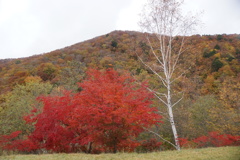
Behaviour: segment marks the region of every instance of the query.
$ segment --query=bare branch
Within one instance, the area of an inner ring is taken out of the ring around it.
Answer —
[[[150,88],[146,88],[150,91],[153,92],[154,95],[163,103],[167,106],[167,102],[166,102],[160,97],[152,90]]]
[[[182,38],[181,47],[180,45],[179,51],[177,55],[177,58],[175,60],[172,71],[170,74],[172,78],[172,75],[174,72],[177,64],[180,56],[185,50],[183,52],[182,49],[184,45],[184,38]]]
[[[185,71],[182,73],[177,77],[170,82],[170,84],[171,84],[181,77],[183,76],[181,75],[183,75],[187,72]]]
[[[148,37],[147,38],[148,42],[150,45],[151,50],[153,54],[157,60],[161,65],[161,68],[163,68],[163,64],[161,60],[159,59],[154,50]]]
[[[151,68],[153,67],[151,67],[145,63],[137,53],[136,53],[141,62],[146,66],[156,75],[157,75],[162,82],[165,87],[166,87],[166,83],[165,79],[154,70]]]
[[[163,93],[162,93],[152,90],[153,92],[157,94],[165,97],[166,99],[167,95]]]
[[[181,98],[176,102],[172,105],[172,108],[182,100],[184,96],[184,93]]]
[[[143,127],[145,130],[149,132],[154,134],[164,141],[168,143],[174,147],[175,149],[176,147],[176,145],[175,145],[169,141],[165,139],[160,135],[159,134],[144,127]]]

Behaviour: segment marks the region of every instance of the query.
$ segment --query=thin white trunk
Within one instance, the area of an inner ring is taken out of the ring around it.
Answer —
[[[174,120],[173,114],[172,111],[172,107],[168,107],[168,110],[170,122],[172,128],[173,136],[174,134],[175,148],[178,150],[180,150],[180,146],[178,138],[178,136],[175,123]]]
[[[175,148],[178,150],[180,150],[180,145],[179,143],[177,131],[174,119],[173,111],[172,108],[173,108],[172,103],[171,91],[171,87],[170,80],[168,80],[167,87],[168,92],[167,97],[167,104],[169,119],[169,121],[171,125],[173,136],[174,134]]]

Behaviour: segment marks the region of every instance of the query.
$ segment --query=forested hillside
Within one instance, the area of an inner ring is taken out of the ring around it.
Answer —
[[[103,69],[112,68],[122,73],[128,72],[137,80],[141,82],[148,81],[150,86],[157,86],[160,91],[162,86],[158,84],[157,79],[153,73],[139,61],[137,54],[141,56],[144,62],[153,63],[157,60],[150,54],[151,50],[145,38],[147,33],[143,33],[130,31],[115,31],[108,34],[64,48],[40,55],[31,56],[27,58],[9,59],[0,60],[0,134],[8,134],[21,129],[26,136],[33,129],[32,126],[25,123],[21,117],[31,112],[33,106],[40,105],[35,99],[41,95],[61,95],[63,90],[70,90],[76,93],[82,90],[77,84],[86,78],[86,71],[91,68],[96,69]],[[179,67],[185,68],[185,74],[177,80],[173,87],[176,91],[185,93],[182,101],[174,107],[174,111],[178,132],[180,137],[192,139],[204,135],[208,135],[209,132],[216,131],[225,134],[240,135],[240,100],[239,96],[240,92],[240,35],[235,34],[231,35],[196,35],[185,37],[186,41],[185,46],[186,51],[180,58],[180,63]],[[167,120],[163,118],[164,123],[153,129],[167,139],[171,139],[171,129]],[[154,105],[163,113],[165,109],[158,101],[154,99]],[[142,140],[154,136],[150,133],[140,134],[138,138]],[[165,144],[165,148],[172,148]]]

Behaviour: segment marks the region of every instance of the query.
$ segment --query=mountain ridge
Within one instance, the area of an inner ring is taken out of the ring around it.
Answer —
[[[86,71],[90,68],[104,69],[113,68],[121,73],[126,72],[130,73],[133,77],[139,81],[148,81],[150,87],[161,91],[163,89],[157,78],[152,71],[142,64],[137,55],[141,56],[143,61],[152,64],[156,64],[155,58],[151,55],[151,51],[146,39],[146,35],[152,36],[151,34],[132,31],[115,31],[100,36],[40,55],[36,55],[25,58],[6,60],[0,60],[0,120],[5,124],[4,118],[5,112],[9,114],[28,107],[28,112],[32,105],[24,106],[23,104],[35,102],[35,97],[28,95],[31,97],[25,96],[31,93],[37,93],[42,90],[38,87],[50,95],[59,95],[62,90],[69,90],[73,92],[78,92],[82,90],[78,86],[78,82],[82,82],[86,77]],[[174,112],[179,133],[182,137],[191,138],[204,135],[211,131],[216,131],[227,134],[239,135],[240,119],[239,117],[240,105],[239,93],[240,89],[240,35],[236,34],[228,35],[199,35],[187,36],[185,46],[189,50],[180,57],[178,67],[186,67],[186,74],[177,80],[172,87],[176,93],[180,93],[184,92],[184,99],[174,108]],[[172,135],[167,121],[164,122],[159,129],[164,137]],[[156,106],[164,113],[164,107],[155,99],[153,99]],[[174,100],[180,97],[177,94]],[[23,115],[17,115],[21,118]],[[13,126],[12,129],[17,128]]]

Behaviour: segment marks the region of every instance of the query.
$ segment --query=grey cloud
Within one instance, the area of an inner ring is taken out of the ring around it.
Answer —
[[[25,57],[35,54],[39,54],[60,48],[110,32],[116,29],[125,29],[129,28],[133,29],[133,23],[136,12],[135,3],[141,3],[137,0],[0,0],[0,58]],[[205,27],[198,33],[205,34],[240,33],[240,0],[185,0],[186,5],[185,9],[196,11],[205,10],[205,14],[202,17],[203,23],[205,23]],[[9,7],[13,7],[13,14],[1,19],[1,11],[10,9],[12,8],[4,8],[2,1],[3,2],[14,3]],[[20,4],[25,4],[25,6],[16,6]]]
[[[0,58],[16,57],[27,56],[35,54],[38,54],[67,46],[99,35],[108,33],[116,29],[116,25],[119,12],[125,7],[128,6],[131,1],[127,0],[116,1],[112,0],[67,0],[35,0],[33,1],[29,1],[27,10],[19,15],[16,15],[0,26],[0,43],[2,44],[5,42],[4,46],[0,48]]]

